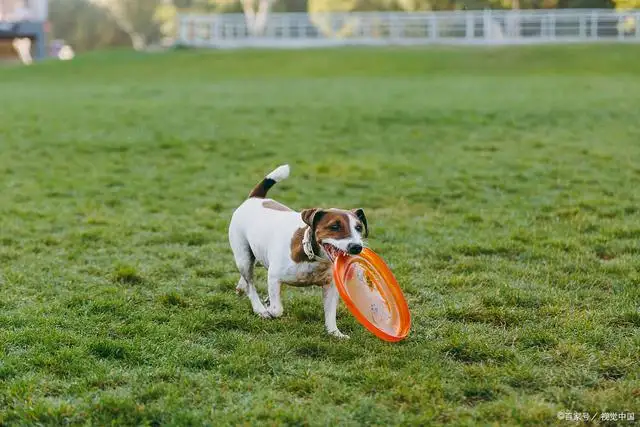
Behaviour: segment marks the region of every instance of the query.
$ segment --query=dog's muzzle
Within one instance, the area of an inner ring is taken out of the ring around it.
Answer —
[[[360,254],[363,248],[363,246],[359,244],[351,244],[351,243],[347,245],[347,252],[351,255],[356,255]]]

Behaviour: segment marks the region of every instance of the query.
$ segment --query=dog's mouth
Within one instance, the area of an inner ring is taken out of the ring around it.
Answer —
[[[334,262],[336,258],[340,255],[346,255],[346,252],[345,252],[331,244],[327,243],[322,243],[322,246],[325,252],[329,258],[331,262]]]

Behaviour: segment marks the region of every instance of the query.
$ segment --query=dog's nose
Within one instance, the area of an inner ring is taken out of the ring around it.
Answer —
[[[347,249],[348,253],[352,255],[356,255],[360,253],[361,252],[363,248],[362,245],[358,244],[348,244]]]

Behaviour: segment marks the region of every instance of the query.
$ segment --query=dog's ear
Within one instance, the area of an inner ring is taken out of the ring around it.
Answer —
[[[320,219],[326,212],[319,208],[309,208],[311,209],[306,209],[301,212],[301,216],[303,221],[314,230],[316,224]]]
[[[369,231],[366,217],[363,209],[359,208],[353,210],[352,211],[356,216],[362,223],[364,227],[364,232],[363,237],[368,237]]]

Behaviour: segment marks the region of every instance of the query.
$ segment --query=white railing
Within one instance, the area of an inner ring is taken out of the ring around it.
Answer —
[[[585,43],[605,41],[640,42],[640,11],[623,12],[612,10],[567,9],[529,10],[512,11],[498,10],[418,13],[386,13],[382,12],[318,14],[296,13],[270,14],[264,27],[259,30],[248,25],[242,14],[226,14],[204,15],[184,14],[178,16],[178,33],[177,44],[193,47],[304,47],[343,45],[366,45],[469,44],[568,43]]]

